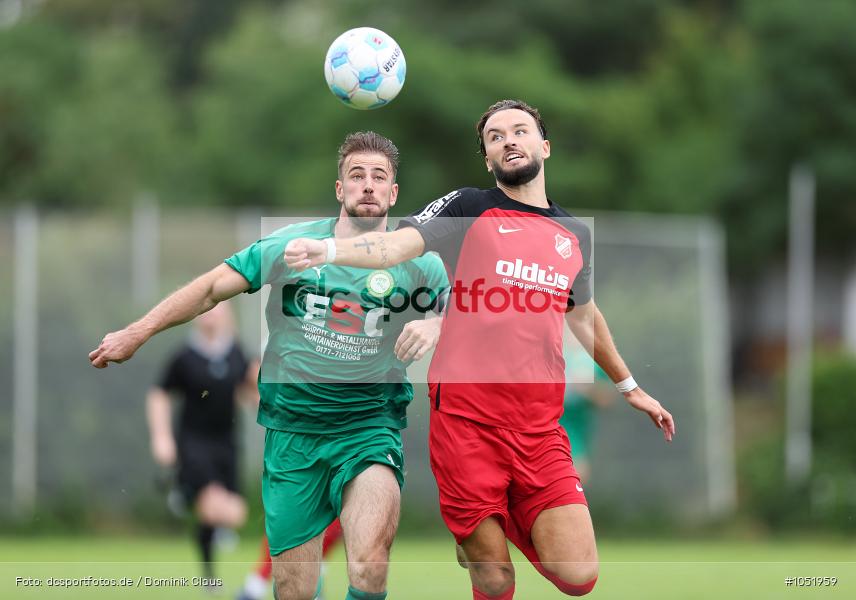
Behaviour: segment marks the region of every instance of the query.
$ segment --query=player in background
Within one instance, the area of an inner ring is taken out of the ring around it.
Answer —
[[[400,430],[406,426],[406,410],[414,391],[406,376],[406,364],[423,356],[437,342],[442,318],[424,318],[440,308],[449,283],[441,260],[432,254],[380,271],[329,266],[297,273],[282,260],[285,247],[294,237],[343,238],[387,228],[387,212],[397,199],[398,150],[391,141],[371,131],[349,135],[340,148],[335,193],[340,206],[339,217],[285,227],[246,248],[165,299],[141,319],[122,330],[108,334],[89,357],[96,368],[127,360],[155,333],[189,320],[234,295],[272,286],[266,311],[269,335],[262,361],[259,384],[260,400],[258,422],[266,428],[263,486],[266,531],[272,557],[277,600],[312,599],[318,586],[323,532],[338,515],[343,527],[350,585],[347,600],[381,600],[385,598],[389,551],[398,523],[404,471]]]
[[[196,318],[187,341],[171,358],[159,383],[150,390],[146,400],[152,452],[157,463],[166,468],[178,467],[178,485],[186,506],[193,507],[198,519],[197,536],[205,579],[214,581],[214,541],[219,528],[236,529],[244,523],[246,512],[245,502],[238,492],[239,474],[235,426],[237,425],[235,401],[240,400],[257,408],[259,401],[257,382],[259,366],[256,360],[248,364],[236,339],[233,315],[227,302],[223,302]],[[262,539],[260,564],[247,578],[238,598],[242,600],[259,600],[267,595],[271,585],[271,560],[267,538]],[[338,518],[325,531],[322,555],[326,556],[343,534]],[[182,399],[177,440],[174,435],[170,402],[173,393]]]
[[[429,440],[432,469],[439,487],[441,515],[466,554],[475,599],[511,599],[514,592],[514,572],[505,538],[515,543],[539,571],[566,595],[584,595],[594,587],[599,570],[593,525],[579,478],[573,467],[567,436],[559,424],[564,390],[563,319],[633,406],[647,414],[669,442],[675,432],[673,416],[636,384],[613,342],[606,321],[591,297],[591,233],[583,223],[573,218],[547,198],[543,163],[551,154],[545,126],[537,110],[520,101],[504,100],[490,107],[475,126],[486,168],[496,178],[496,187],[488,190],[469,188],[452,191],[401,222],[396,232],[370,232],[352,240],[303,238],[290,243],[285,252],[286,263],[294,270],[333,264],[385,269],[434,249],[444,260],[454,286],[428,377],[432,407]]]
[[[597,430],[598,412],[612,403],[616,390],[610,383],[609,378],[603,370],[593,362],[589,354],[582,349],[575,349],[566,354],[566,385],[564,397],[564,411],[558,423],[565,429],[570,441],[574,466],[582,483],[587,483],[591,475],[591,462],[590,458],[594,436]],[[590,373],[592,381],[570,382],[577,373],[587,379]]]
[[[258,564],[252,573],[248,574],[244,584],[235,600],[260,600],[266,597],[269,589],[272,576],[272,561],[267,537],[263,537],[261,545],[261,552]],[[326,559],[343,535],[340,521],[337,517],[325,530],[322,547],[322,558]],[[319,591],[316,600],[323,600],[323,594]],[[321,579],[323,580],[324,572],[324,565],[322,565]],[[319,590],[323,587],[323,582],[319,582]]]
[[[191,507],[197,519],[196,541],[199,547],[205,579],[213,581],[213,553],[215,530],[219,528],[235,529],[243,525],[247,512],[246,505],[238,490],[238,452],[236,436],[237,400],[258,405],[256,385],[258,363],[248,361],[236,340],[233,316],[227,304],[223,303],[195,319],[187,340],[171,357],[158,384],[148,391],[146,409],[153,457],[158,464],[166,468],[177,467],[177,481],[186,506]],[[178,426],[174,429],[172,421],[171,395],[181,399]]]

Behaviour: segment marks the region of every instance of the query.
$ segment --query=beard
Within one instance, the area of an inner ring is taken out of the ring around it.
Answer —
[[[363,231],[370,231],[375,229],[383,220],[387,216],[388,210],[381,205],[362,205],[358,203],[350,206],[345,203],[345,210],[353,224],[359,229]]]
[[[533,158],[529,163],[521,167],[507,170],[502,167],[499,163],[492,161],[491,164],[493,173],[497,181],[507,186],[514,187],[526,184],[533,180],[539,173],[542,167],[543,161],[538,158]]]

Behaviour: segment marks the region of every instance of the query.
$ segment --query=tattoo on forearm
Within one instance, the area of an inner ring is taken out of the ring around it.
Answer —
[[[370,242],[367,240],[362,241],[364,242],[359,243],[355,243],[354,246],[356,248],[363,247],[367,250],[366,251],[367,254],[371,254],[371,246],[375,246],[375,242]]]
[[[379,239],[379,247],[381,255],[381,263],[383,267],[388,267],[389,260],[385,241],[382,235]]]

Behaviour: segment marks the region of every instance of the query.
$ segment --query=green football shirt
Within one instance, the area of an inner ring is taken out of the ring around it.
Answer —
[[[286,266],[283,258],[284,248],[291,239],[302,237],[318,239],[332,237],[336,218],[286,226],[225,260],[251,284],[248,293],[255,293],[265,285],[271,286],[265,310],[268,336],[259,377],[260,404],[257,423],[267,428],[302,433],[333,433],[370,426],[383,426],[399,429],[406,427],[406,408],[413,396],[412,386],[406,376],[406,366],[394,355],[394,345],[405,324],[411,320],[424,318],[427,312],[439,312],[449,287],[445,269],[439,256],[428,254],[384,270],[361,269],[327,264],[298,273]]]

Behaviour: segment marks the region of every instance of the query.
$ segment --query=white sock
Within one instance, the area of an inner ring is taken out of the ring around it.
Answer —
[[[257,600],[264,598],[270,588],[270,581],[261,577],[258,573],[254,572],[247,575],[244,586],[244,593],[252,598]]]

